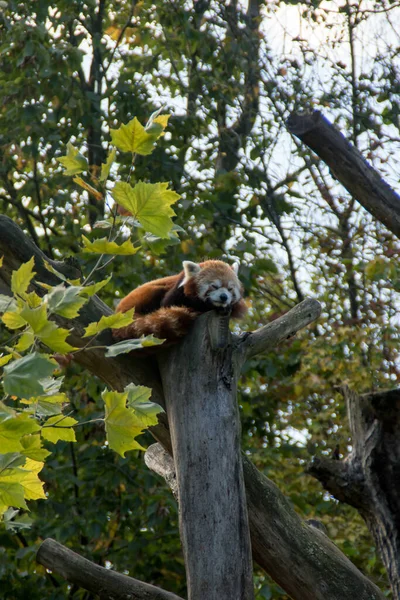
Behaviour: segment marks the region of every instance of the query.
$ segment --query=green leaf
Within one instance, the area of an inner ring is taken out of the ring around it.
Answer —
[[[22,264],[17,271],[13,271],[11,279],[11,289],[14,295],[24,297],[26,292],[33,277],[36,273],[33,271],[34,265],[34,259],[33,257],[27,262]]]
[[[40,340],[46,345],[54,351],[62,354],[71,352],[78,349],[74,347],[67,342],[66,343],[66,338],[70,335],[70,331],[66,329],[57,327],[56,323],[49,322],[37,335]]]
[[[102,316],[100,320],[97,323],[95,322],[90,323],[86,329],[83,337],[87,337],[91,336],[96,335],[104,330],[109,328],[114,329],[123,327],[129,325],[133,322],[134,308],[124,313],[116,313],[109,316]]]
[[[90,285],[84,286],[81,289],[80,294],[83,295],[90,297],[96,294],[101,289],[109,283],[112,278],[112,274],[110,276],[103,280],[99,282]]]
[[[153,402],[149,401],[152,391],[151,389],[144,386],[137,386],[133,383],[128,385],[124,390],[128,392],[128,407],[134,410],[135,415],[139,418],[144,427],[154,426],[158,423],[157,415],[162,412],[164,412],[163,408],[159,405]]]
[[[77,422],[76,420],[71,417],[61,416],[53,416],[48,419],[42,429],[41,434],[43,438],[55,444],[59,440],[76,442],[75,433],[73,427]]]
[[[134,247],[130,239],[127,240],[120,245],[114,242],[109,241],[105,238],[98,239],[92,242],[84,236],[82,236],[82,240],[84,245],[84,251],[87,252],[100,254],[123,255],[131,255],[136,254],[140,247]]]
[[[140,123],[135,116],[127,125],[122,124],[119,129],[115,130],[111,129],[110,131],[112,142],[119,150],[136,154],[145,155],[149,155],[154,149],[154,144],[163,131],[162,126],[158,127],[153,131],[149,133]]]
[[[50,360],[41,354],[35,352],[16,360],[4,367],[4,374],[3,385],[5,393],[22,398],[29,398],[33,396],[39,396],[43,394],[45,390],[40,380],[44,379],[52,374],[56,366],[55,361]]]
[[[80,308],[88,301],[86,299],[81,297],[83,286],[67,287],[61,285],[56,287],[48,294],[47,299],[49,311],[68,318],[74,318],[78,316]]]
[[[17,483],[22,486],[25,499],[29,500],[42,498],[46,499],[43,489],[43,484],[38,477],[38,474],[44,466],[43,462],[39,462],[26,457],[25,465],[16,469],[7,469],[0,474],[0,482],[5,483],[9,482],[11,485]]]
[[[140,350],[141,348],[153,346],[160,345],[164,343],[165,339],[158,339],[152,335],[148,335],[137,339],[124,340],[113,345],[107,347],[106,357],[114,357],[124,353],[128,353],[134,350]]]
[[[2,474],[0,474],[0,515],[4,513],[7,508],[11,506],[28,509],[28,508],[24,499],[24,490],[22,486],[18,483],[10,483],[8,480],[4,481],[3,480]]]
[[[123,182],[117,182],[114,187],[113,192],[113,196],[116,202],[129,211],[140,223],[144,229],[162,238],[167,238],[173,225],[171,218],[175,213],[171,207],[180,197],[176,192],[168,189],[168,183],[159,183],[153,184],[141,182],[132,187],[127,183]]]
[[[140,423],[140,419],[136,417],[132,409],[127,409],[126,404],[128,392],[105,391],[101,394],[105,404],[105,425],[108,443],[111,448],[123,457],[127,451],[135,449],[144,449],[134,438],[142,433],[144,428]]]
[[[67,145],[67,154],[64,156],[57,159],[65,168],[64,175],[69,176],[75,175],[87,170],[88,164],[86,158],[80,154],[78,149],[74,148],[74,146],[69,142]]]
[[[19,452],[22,451],[22,446],[20,441],[23,436],[40,430],[40,427],[36,420],[35,420],[25,413],[16,413],[13,415],[0,415],[0,447],[2,452],[9,453]]]
[[[8,329],[15,330],[27,325],[24,318],[19,314],[20,310],[19,309],[15,312],[6,312],[2,315],[1,319]]]
[[[38,334],[49,322],[47,318],[47,309],[45,304],[43,304],[36,308],[31,308],[27,305],[24,306],[20,312],[20,316],[30,325],[34,333]]]
[[[105,182],[108,178],[111,167],[115,159],[116,155],[116,150],[114,147],[111,152],[109,154],[106,160],[106,163],[101,165],[101,174],[99,179],[101,182]]]
[[[8,354],[4,355],[1,355],[0,358],[0,367],[2,367],[12,360],[13,356],[12,354]]]
[[[23,455],[32,459],[36,461],[43,461],[52,453],[42,447],[40,434],[30,434],[22,437],[20,441],[21,443],[22,449],[21,451]]]
[[[16,344],[15,348],[18,352],[22,352],[26,350],[33,345],[34,341],[34,335],[33,331],[29,328],[28,330],[23,333],[22,334],[19,339],[17,344]]]

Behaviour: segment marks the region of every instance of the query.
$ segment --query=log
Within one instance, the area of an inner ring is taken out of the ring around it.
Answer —
[[[36,557],[37,562],[48,569],[57,573],[71,583],[99,596],[101,600],[183,600],[174,594],[157,587],[125,575],[123,575],[95,564],[50,538],[48,538],[39,547]]]
[[[292,113],[286,123],[289,132],[295,135],[320,157],[328,166],[332,174],[365,209],[388,228],[393,233],[400,239],[400,196],[389,186],[375,169],[367,162],[359,151],[318,111],[302,114]]]

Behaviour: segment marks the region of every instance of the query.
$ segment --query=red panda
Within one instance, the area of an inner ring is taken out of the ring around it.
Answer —
[[[201,314],[211,310],[218,310],[226,313],[230,313],[233,318],[242,318],[248,310],[242,297],[243,288],[237,276],[238,265],[230,266],[222,261],[216,260],[209,260],[199,264],[189,261],[183,261],[183,271],[176,275],[159,279],[143,284],[123,298],[117,307],[117,312],[125,312],[133,307],[135,308],[135,319],[132,324],[113,331],[114,338],[119,339],[137,338],[143,335],[152,334],[159,338],[163,338],[170,342],[176,342],[187,333],[194,320]]]

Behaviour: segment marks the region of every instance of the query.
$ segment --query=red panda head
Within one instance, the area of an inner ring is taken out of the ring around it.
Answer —
[[[184,291],[186,296],[196,297],[203,301],[211,304],[217,308],[228,309],[237,303],[241,300],[243,291],[242,286],[237,276],[238,268],[237,262],[232,267],[223,261],[215,260],[210,260],[199,264],[189,261],[183,261],[184,275],[184,279],[180,285],[184,287]]]

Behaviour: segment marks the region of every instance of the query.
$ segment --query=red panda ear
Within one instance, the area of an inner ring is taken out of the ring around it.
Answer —
[[[239,264],[240,263],[236,262],[231,265],[231,269],[233,270],[236,275],[238,275],[239,268]]]
[[[184,277],[184,281],[180,284],[183,285],[190,279],[195,275],[201,271],[201,267],[199,264],[189,261],[183,261]]]

